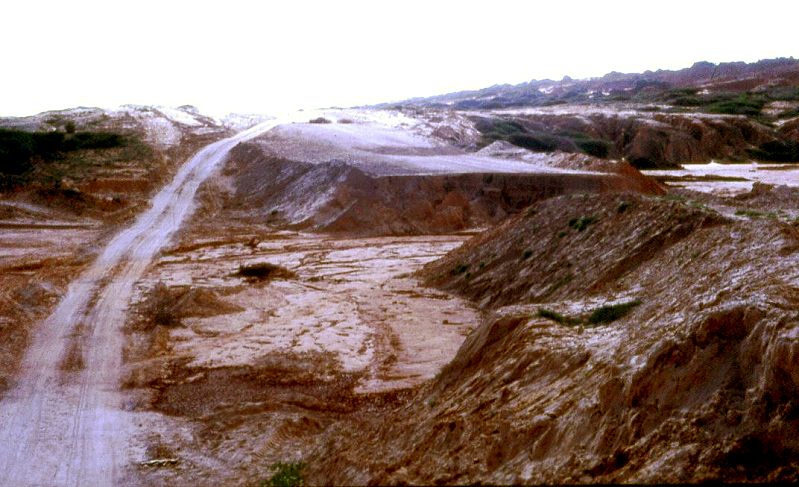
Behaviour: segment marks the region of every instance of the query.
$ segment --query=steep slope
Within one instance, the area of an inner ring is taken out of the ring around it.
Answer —
[[[326,232],[365,235],[444,233],[493,224],[538,200],[567,193],[631,191],[658,193],[663,191],[659,185],[626,164],[564,154],[529,159],[508,153],[466,152],[438,139],[376,124],[297,124],[281,127],[267,135],[235,149],[226,168],[229,190],[219,190],[224,199],[216,205],[241,217],[258,218],[280,225]]]
[[[750,159],[773,160],[773,154],[757,152],[759,148],[770,143],[793,143],[792,125],[786,124],[777,129],[743,116],[665,113],[631,110],[592,109],[584,107],[560,107],[553,110],[530,110],[474,115],[475,125],[484,134],[484,141],[503,139],[523,147],[545,152],[558,150],[575,153],[586,152],[606,158],[619,159],[623,158],[639,168],[676,167],[680,164],[706,162],[711,160],[728,161],[741,161]],[[498,133],[497,127],[515,127],[511,133]]]
[[[671,201],[630,195],[597,195],[546,200],[494,231],[479,237],[423,271],[434,282],[479,300],[496,310],[466,341],[451,364],[407,404],[364,419],[362,424],[341,425],[328,432],[308,460],[312,482],[398,484],[464,483],[663,482],[797,480],[799,416],[796,407],[799,323],[796,319],[799,233],[794,225],[772,220],[726,220],[710,211]],[[628,305],[620,307],[596,309],[621,302]]]

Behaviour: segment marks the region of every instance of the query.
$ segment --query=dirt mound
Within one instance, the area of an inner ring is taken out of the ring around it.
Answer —
[[[522,172],[478,170],[448,174],[374,174],[366,170],[371,166],[358,165],[343,159],[315,162],[277,157],[264,152],[263,146],[254,143],[242,145],[234,150],[225,172],[235,189],[220,206],[239,215],[252,215],[275,224],[326,232],[362,235],[393,235],[438,234],[491,225],[541,199],[576,192],[602,192],[633,191],[658,194],[664,190],[657,184],[626,164],[595,160],[583,162],[580,168],[558,168],[556,164],[533,165],[522,161],[512,161]],[[494,158],[499,165],[504,159]]]
[[[579,297],[588,292],[600,292],[615,284],[618,278],[644,264],[694,232],[724,222],[723,218],[715,213],[664,198],[652,198],[628,193],[596,196],[586,194],[565,196],[544,201],[473,239],[445,257],[427,265],[420,273],[429,285],[457,292],[489,308],[525,302],[540,302]]]
[[[425,269],[425,276],[444,274],[437,282],[494,305],[507,304],[470,335],[449,367],[407,404],[359,423],[334,425],[308,459],[310,482],[383,484],[661,482],[798,480],[799,414],[795,398],[799,388],[796,308],[799,296],[794,277],[799,269],[799,231],[794,225],[766,219],[731,221],[679,202],[628,195],[597,195],[552,199],[539,204]],[[596,326],[572,325],[569,319],[559,323],[540,310],[545,306],[565,314],[633,297],[639,302],[624,317]],[[553,290],[567,272],[575,277]]]
[[[148,330],[155,326],[179,326],[185,317],[212,316],[240,311],[243,309],[222,301],[214,290],[184,286],[177,286],[169,287],[160,282],[152,288],[137,309],[138,320],[133,327],[138,330]]]

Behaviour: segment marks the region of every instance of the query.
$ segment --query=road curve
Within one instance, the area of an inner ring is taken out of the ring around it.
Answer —
[[[53,312],[38,328],[22,362],[18,381],[0,404],[0,486],[64,486],[113,485],[132,459],[127,458],[127,441],[133,431],[129,413],[125,412],[119,387],[124,337],[122,331],[134,285],[181,224],[193,211],[195,194],[200,184],[218,168],[233,147],[287,120],[269,121],[205,147],[182,166],[172,181],[154,197],[151,207],[111,240],[93,264],[69,286],[66,294]],[[61,366],[75,335],[79,335],[83,367],[76,372],[64,373]]]

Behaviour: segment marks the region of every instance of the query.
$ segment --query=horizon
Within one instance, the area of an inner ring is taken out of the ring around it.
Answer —
[[[206,114],[263,113],[337,106],[361,106],[539,80],[598,78],[610,72],[636,73],[687,68],[697,62],[747,62],[799,55],[792,24],[799,7],[785,0],[764,1],[755,13],[741,1],[724,3],[722,7],[683,1],[671,2],[667,9],[653,9],[625,0],[599,5],[582,1],[548,6],[509,1],[497,2],[490,11],[475,2],[438,2],[433,6],[416,1],[403,3],[402,8],[352,1],[330,4],[310,1],[277,6],[234,0],[224,9],[180,1],[161,6],[152,0],[107,4],[94,0],[85,0],[66,4],[45,0],[15,4],[0,23],[0,40],[11,48],[4,63],[7,75],[0,93],[0,116],[24,116],[82,106],[108,108],[124,105],[170,106],[193,105]],[[690,29],[677,32],[688,21]]]

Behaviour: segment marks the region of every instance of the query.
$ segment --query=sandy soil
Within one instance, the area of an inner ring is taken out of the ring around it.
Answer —
[[[138,407],[144,419],[137,438],[142,462],[156,460],[166,451],[179,462],[166,468],[141,468],[130,473],[132,481],[148,484],[174,481],[213,486],[221,482],[246,485],[266,476],[271,462],[303,456],[311,438],[332,421],[357,414],[376,402],[385,402],[433,377],[455,354],[464,338],[479,320],[478,313],[462,300],[421,286],[409,273],[456,247],[469,236],[397,237],[348,240],[285,232],[274,234],[265,226],[253,245],[253,226],[227,230],[224,241],[183,239],[183,245],[166,252],[139,285],[141,298],[160,282],[172,287],[188,286],[212,291],[230,312],[220,315],[186,317],[181,326],[130,332],[127,386],[139,394]],[[297,276],[265,282],[249,282],[235,275],[238,266],[256,262],[268,262],[285,267]],[[146,412],[156,410],[167,416]]]

